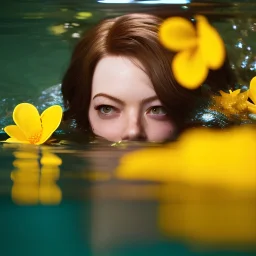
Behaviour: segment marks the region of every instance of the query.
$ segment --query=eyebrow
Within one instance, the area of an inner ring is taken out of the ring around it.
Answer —
[[[100,94],[96,94],[93,98],[93,100],[98,97],[105,97],[118,103],[122,105],[125,105],[125,103],[121,100],[117,98],[107,94],[103,93],[98,93]],[[159,100],[157,96],[157,95],[150,97],[142,100],[142,104],[145,104],[151,102],[155,100]]]

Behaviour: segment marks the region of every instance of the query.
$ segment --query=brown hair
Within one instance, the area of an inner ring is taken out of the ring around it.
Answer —
[[[75,48],[68,68],[62,82],[62,92],[65,106],[67,110],[64,115],[64,120],[71,119],[75,119],[78,127],[84,129],[90,128],[88,117],[88,113],[90,101],[91,93],[92,80],[95,68],[100,59],[107,55],[124,56],[137,59],[141,63],[152,82],[157,95],[162,103],[166,108],[168,113],[177,126],[181,129],[184,124],[184,120],[194,104],[196,96],[199,94],[199,90],[190,91],[180,86],[175,80],[171,70],[170,66],[174,53],[166,50],[160,43],[158,39],[158,28],[162,21],[161,18],[148,14],[129,14],[116,18],[104,20],[85,35],[79,42]],[[221,87],[227,83],[227,79],[221,73],[214,86]],[[211,74],[208,77],[216,77]]]

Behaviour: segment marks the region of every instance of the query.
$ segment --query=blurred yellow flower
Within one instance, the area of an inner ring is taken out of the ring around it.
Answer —
[[[215,70],[220,68],[223,64],[225,59],[225,47],[223,41],[215,28],[212,27],[204,16],[198,15],[196,17],[197,23],[195,28],[192,23],[186,19],[181,17],[172,17],[165,20],[160,27],[159,32],[159,38],[164,46],[172,51],[178,52],[174,57],[172,63],[172,70],[177,81],[183,86],[189,89],[194,89],[200,86],[204,82],[208,75],[209,69]]]
[[[126,155],[120,160],[120,164],[116,171],[117,178],[132,180],[147,180],[167,183],[170,182],[182,182],[180,183],[196,186],[216,186],[231,190],[256,191],[256,163],[255,159],[256,141],[256,128],[251,126],[227,130],[214,130],[203,128],[189,130],[181,136],[180,140],[176,142],[159,149],[147,149],[133,152]]]
[[[249,112],[253,112],[251,113],[256,114],[256,104],[255,106],[256,102],[256,77],[255,77],[251,80],[250,84],[249,95],[249,97],[253,103],[252,103],[248,101],[246,102],[248,107]]]
[[[4,131],[11,137],[4,142],[15,143],[23,143],[39,145],[44,143],[52,134],[58,127],[61,121],[62,117],[62,108],[57,105],[52,106],[46,109],[40,116],[38,111],[34,105],[27,103],[21,103],[16,106],[13,112],[13,119],[16,125],[10,125],[5,127]]]

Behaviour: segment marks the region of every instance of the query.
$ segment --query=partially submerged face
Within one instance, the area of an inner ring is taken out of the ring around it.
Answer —
[[[136,64],[127,57],[115,56],[107,56],[100,60],[97,65],[93,77],[91,99],[89,109],[89,120],[94,134],[98,135],[110,141],[131,140],[137,140],[154,141],[158,142],[163,141],[171,137],[174,133],[175,127],[173,123],[170,119],[156,94],[151,81],[138,62]]]

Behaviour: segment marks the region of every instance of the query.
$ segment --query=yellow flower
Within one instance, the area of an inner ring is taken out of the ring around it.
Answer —
[[[52,134],[58,127],[61,121],[62,117],[62,108],[57,105],[52,106],[46,109],[40,116],[38,111],[34,105],[27,103],[21,103],[16,106],[13,112],[13,119],[16,125],[10,125],[5,127],[4,131],[11,137],[4,142],[17,143],[23,143],[39,145],[44,143]]]
[[[178,182],[179,183],[197,186],[221,187],[225,189],[248,191],[256,191],[256,163],[255,159],[256,137],[256,132],[255,127],[248,126],[224,131],[205,129],[193,129],[183,134],[179,141],[158,149],[146,149],[129,153],[120,159],[120,165],[116,171],[117,177],[127,180],[147,180],[159,182],[170,183]]]
[[[220,68],[223,64],[225,59],[225,47],[223,41],[215,28],[212,27],[204,16],[196,15],[197,23],[195,28],[192,23],[186,19],[181,17],[172,17],[164,21],[160,27],[159,32],[159,36],[160,40],[164,46],[172,51],[178,52],[174,57],[172,64],[172,70],[177,81],[183,86],[189,89],[194,89],[200,86],[204,82],[208,75],[209,69],[216,70]]]
[[[227,115],[234,114],[239,114],[243,112],[247,111],[248,107],[247,101],[249,94],[249,90],[242,93],[240,93],[240,89],[234,90],[236,91],[229,90],[229,93],[225,93],[224,91],[220,91],[221,96],[213,96],[213,99],[215,103],[215,108],[220,111]]]
[[[251,80],[250,85],[249,94],[249,98],[254,102],[252,103],[248,101],[247,102],[248,110],[254,114],[256,114],[256,104],[255,106],[256,102],[256,77],[255,77]]]

